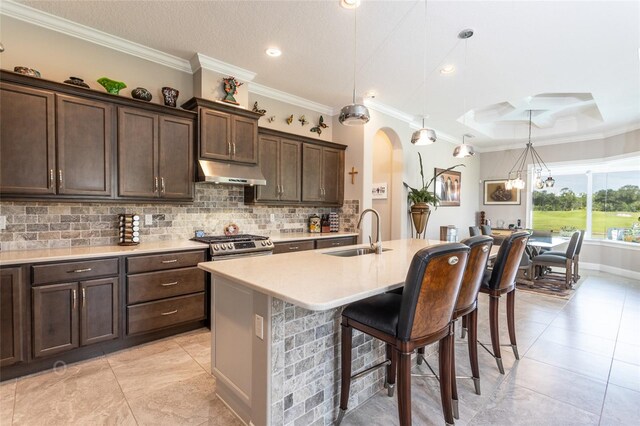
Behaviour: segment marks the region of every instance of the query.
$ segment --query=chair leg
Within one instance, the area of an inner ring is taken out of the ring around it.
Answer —
[[[423,357],[425,353],[425,348],[423,347],[419,348],[418,347],[417,352],[418,356],[416,357],[417,363],[417,365],[421,365],[423,362]]]
[[[385,387],[387,388],[389,397],[393,397],[394,395],[396,378],[397,360],[396,352],[391,345],[387,343],[386,346],[386,355],[390,363],[386,368],[386,378]]]
[[[469,332],[468,345],[469,356],[475,390],[476,394],[481,395],[480,384],[480,380],[478,358],[477,333],[477,308],[468,314],[468,328]]]
[[[412,419],[411,416],[411,353],[398,352],[396,356],[398,360],[398,402],[399,420],[400,426],[411,426]]]
[[[565,265],[565,287],[569,290],[572,286],[573,278],[572,265],[572,261],[571,259],[567,259]]]
[[[451,367],[450,365],[451,393],[453,415],[455,419],[459,419],[458,400],[457,386],[456,377],[455,349],[455,330],[451,333],[450,343],[450,347],[451,355],[450,353]]]
[[[496,361],[498,368],[501,374],[504,374],[504,370],[502,361],[501,357],[499,337],[499,329],[498,325],[499,317],[498,313],[499,303],[500,296],[490,295],[490,329],[493,352],[494,357]]]
[[[577,283],[580,278],[579,271],[579,255],[577,255],[574,257],[573,264],[573,275],[574,283]]]
[[[351,380],[352,346],[352,328],[343,324],[342,326],[341,347],[341,385],[340,410],[335,425],[338,426],[341,422],[347,410]]]
[[[441,396],[444,418],[447,425],[454,425],[452,395],[451,364],[451,345],[452,335],[449,334],[439,341],[439,360],[440,386]]]
[[[516,359],[518,360],[520,359],[517,347],[516,339],[515,326],[515,295],[516,291],[515,288],[508,293],[507,294],[507,320],[508,330],[510,341],[511,346]]]
[[[466,333],[468,329],[468,324],[467,315],[466,315],[462,317],[461,334],[461,338],[465,338]]]

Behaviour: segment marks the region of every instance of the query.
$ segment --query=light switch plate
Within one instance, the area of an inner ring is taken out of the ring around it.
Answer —
[[[255,333],[258,338],[262,340],[264,339],[264,320],[262,316],[256,314],[255,317]]]
[[[145,225],[152,225],[153,223],[153,215],[151,214],[146,214],[145,217]]]
[[[1,217],[0,215],[0,230],[5,230],[6,228],[6,216],[2,215]]]

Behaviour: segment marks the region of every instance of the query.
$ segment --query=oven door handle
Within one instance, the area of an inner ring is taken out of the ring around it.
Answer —
[[[272,250],[267,250],[269,251],[264,251],[247,253],[243,253],[228,255],[224,255],[212,256],[212,261],[218,261],[230,259],[245,258],[254,257],[259,256],[272,255]]]

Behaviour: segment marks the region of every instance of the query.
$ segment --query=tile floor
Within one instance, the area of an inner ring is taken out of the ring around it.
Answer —
[[[475,395],[471,380],[459,380],[460,414],[459,425],[640,425],[640,282],[606,274],[585,271],[584,281],[570,301],[519,291],[516,298],[517,332],[521,360],[516,362],[509,348],[503,350],[506,375],[499,374],[494,361],[484,350],[479,349],[482,395]],[[67,366],[64,370],[46,372],[0,383],[0,425],[113,425],[117,424],[134,425],[237,425],[241,424],[214,395],[216,381],[210,374],[210,343],[208,330],[203,329]],[[437,383],[434,379],[414,378],[412,388],[414,425],[443,424]],[[381,391],[360,407],[348,413],[342,425],[397,425],[397,402]],[[479,339],[489,343],[487,300],[481,296],[479,318]],[[456,347],[458,375],[470,375],[466,345],[459,338]],[[507,322],[501,306],[501,325]],[[505,326],[501,338],[508,342]],[[437,368],[437,360],[432,356],[431,365]]]

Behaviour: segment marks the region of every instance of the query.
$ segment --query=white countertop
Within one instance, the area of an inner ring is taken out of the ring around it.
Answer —
[[[320,311],[334,308],[399,287],[403,284],[412,259],[415,253],[425,247],[446,243],[436,240],[406,239],[383,242],[383,248],[392,249],[379,255],[373,254],[351,257],[341,257],[322,254],[357,247],[368,247],[368,245],[357,245],[345,247],[288,253],[269,256],[261,256],[199,263],[198,267],[212,273],[214,280],[217,275],[233,282],[239,283],[259,292],[276,297],[310,310]]]
[[[5,251],[0,251],[0,266],[40,262],[72,260],[104,257],[113,256],[134,255],[158,252],[167,252],[180,250],[199,249],[207,249],[209,245],[201,243],[187,240],[147,242],[134,246],[99,246],[27,250]]]
[[[359,233],[345,232],[317,233],[299,232],[301,233],[285,233],[273,234],[269,236],[273,242],[279,242],[298,241],[308,239],[320,239],[335,238],[355,236],[355,237],[359,236]]]

